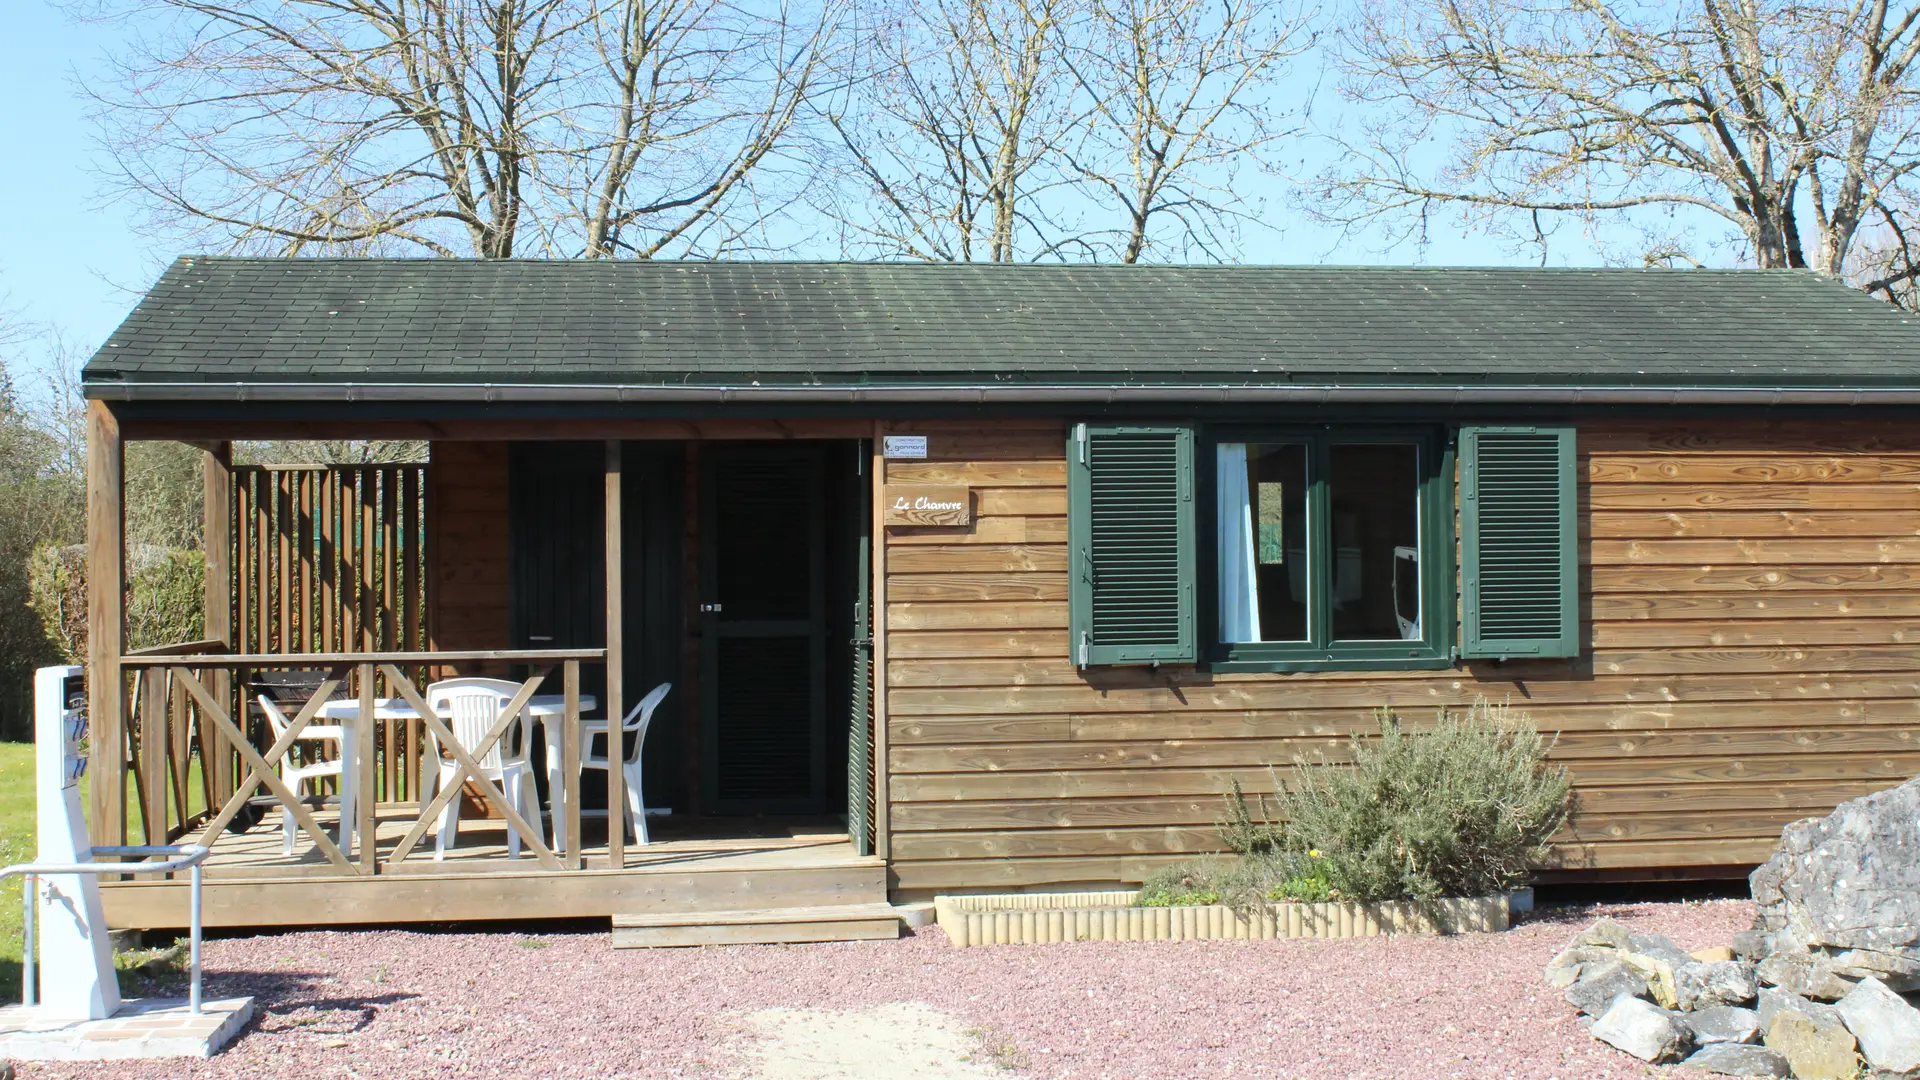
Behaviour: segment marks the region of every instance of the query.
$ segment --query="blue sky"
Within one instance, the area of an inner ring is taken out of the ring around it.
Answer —
[[[84,354],[98,346],[132,307],[139,291],[179,252],[135,231],[131,209],[109,199],[100,175],[86,105],[78,87],[113,52],[121,30],[115,25],[77,22],[45,0],[6,0],[5,32],[0,34],[0,144],[15,150],[0,172],[0,293],[5,307],[38,326],[56,330]],[[1276,180],[1266,198],[1277,230],[1249,236],[1243,252],[1244,261],[1265,263],[1378,262],[1480,265],[1537,262],[1537,253],[1512,252],[1497,242],[1440,229],[1423,251],[1408,246],[1382,251],[1378,243],[1348,242],[1288,211],[1285,187]],[[1554,263],[1591,263],[1596,257],[1584,244],[1555,242]],[[44,361],[44,351],[29,350],[28,363]],[[1302,90],[1313,73],[1304,70]],[[1299,171],[1311,175],[1311,161]]]
[[[5,33],[0,35],[0,139],[14,150],[0,174],[0,294],[27,319],[59,328],[88,351],[102,341],[134,303],[130,292],[156,275],[166,258],[130,230],[128,215],[119,207],[101,205],[99,180],[91,173],[92,152],[84,105],[73,85],[72,73],[98,63],[113,42],[111,27],[76,24],[42,0],[8,0]]]

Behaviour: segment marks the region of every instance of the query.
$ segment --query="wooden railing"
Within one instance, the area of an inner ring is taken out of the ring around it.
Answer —
[[[368,875],[411,856],[468,779],[521,837],[535,860],[546,870],[580,869],[585,863],[580,824],[580,666],[605,662],[605,650],[538,650],[338,652],[295,654],[229,653],[213,642],[148,650],[120,658],[131,696],[125,754],[94,756],[101,766],[122,771],[105,781],[124,794],[130,776],[147,843],[164,843],[197,832],[196,842],[215,847],[223,831],[261,790],[286,809],[323,857],[343,874]],[[528,821],[476,764],[517,722],[532,724],[526,705],[557,671],[564,700],[560,743],[562,790],[549,793],[554,814],[565,814],[566,850],[555,853],[545,842],[539,820]],[[324,832],[308,807],[281,779],[279,767],[290,763],[299,735],[344,686],[358,702],[358,719],[350,726],[359,791],[354,832],[361,838],[351,858]],[[426,676],[442,665],[522,666],[531,672],[479,746],[466,749],[423,699]],[[250,684],[262,671],[320,670],[322,681],[276,739],[254,713]],[[424,806],[413,789],[423,735],[431,735],[457,771]],[[418,808],[417,818],[396,845],[384,852],[378,842],[377,813],[380,808]],[[418,720],[374,722],[375,701],[384,696],[405,700]],[[95,843],[124,843],[124,837],[95,837]],[[624,861],[619,845],[612,845],[610,860]],[[608,828],[621,827],[615,813]]]

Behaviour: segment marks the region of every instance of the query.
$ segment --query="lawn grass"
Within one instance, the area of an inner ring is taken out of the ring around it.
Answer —
[[[0,742],[0,866],[31,861],[36,848],[35,819],[34,746],[30,743]],[[23,912],[18,878],[0,882],[0,1001],[19,999]]]

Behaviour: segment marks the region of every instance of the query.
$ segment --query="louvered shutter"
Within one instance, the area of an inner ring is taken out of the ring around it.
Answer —
[[[1194,578],[1193,431],[1187,427],[1076,425],[1069,441],[1069,520],[1071,551],[1070,628],[1074,661],[1080,666],[1194,661],[1195,657]]]
[[[1461,431],[1462,655],[1468,657],[1572,657],[1579,653],[1576,488],[1573,428],[1541,427],[1469,427]]]

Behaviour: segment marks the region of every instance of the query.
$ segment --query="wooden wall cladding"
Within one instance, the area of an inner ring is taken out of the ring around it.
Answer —
[[[428,509],[432,556],[432,647],[441,650],[509,648],[510,644],[509,595],[508,443],[502,442],[435,442],[432,447],[428,476]]]
[[[1578,660],[1471,664],[1446,672],[1207,674],[1187,669],[1078,671],[1068,661],[1064,423],[986,422],[893,424],[888,430],[929,436],[928,459],[887,462],[885,482],[971,485],[977,518],[969,528],[888,529],[886,662],[893,867],[903,891],[1139,880],[1161,864],[1216,848],[1220,797],[1235,778],[1250,792],[1267,791],[1297,755],[1340,757],[1348,734],[1372,730],[1374,709],[1389,704],[1414,723],[1479,696],[1512,702],[1558,738],[1553,753],[1575,776],[1581,809],[1556,850],[1563,867],[1625,873],[1750,864],[1764,859],[1783,824],[1920,773],[1920,428],[1875,422],[1580,423],[1584,652]]]

